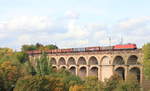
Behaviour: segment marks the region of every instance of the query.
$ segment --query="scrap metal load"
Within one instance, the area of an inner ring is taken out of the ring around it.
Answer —
[[[55,53],[66,53],[81,52],[92,52],[96,51],[94,52],[99,51],[110,51],[125,50],[132,50],[137,49],[136,44],[121,44],[117,45],[111,46],[106,46],[100,47],[102,46],[93,47],[89,47],[79,48],[75,48],[61,49],[55,49],[47,50],[44,52],[48,53],[52,53],[50,54]],[[29,51],[26,53],[31,54],[39,54],[43,51],[39,50],[32,50],[34,51]]]

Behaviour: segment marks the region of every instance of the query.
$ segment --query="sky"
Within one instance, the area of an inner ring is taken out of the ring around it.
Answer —
[[[150,7],[150,0],[0,0],[0,47],[7,47],[12,48],[16,50],[20,50],[21,46],[25,44],[31,44],[40,43],[45,45],[50,44],[56,44],[60,48],[84,47],[89,46],[109,46],[110,44],[109,40],[111,37],[111,45],[122,43],[135,43],[138,47],[142,47],[146,43],[150,42],[150,11],[149,13]]]

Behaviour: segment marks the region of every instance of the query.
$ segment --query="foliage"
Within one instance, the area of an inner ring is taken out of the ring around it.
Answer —
[[[74,85],[70,87],[69,90],[70,91],[84,91],[84,86],[82,85]]]
[[[120,81],[119,85],[118,83],[116,90],[115,88],[115,91],[140,91],[140,85],[136,78],[137,77],[133,74],[129,74],[127,77],[127,80],[125,81]]]
[[[103,83],[100,81],[99,81],[97,77],[96,77],[90,76],[92,77],[88,77],[86,78],[83,86],[84,86],[84,91],[103,91]]]
[[[0,63],[2,63],[7,60],[7,61],[12,59],[13,53],[14,53],[12,49],[8,48],[0,48]]]
[[[110,77],[110,78],[105,80],[104,91],[116,91],[114,89],[116,88],[119,83],[119,82],[121,79],[119,75],[117,74],[115,74]]]
[[[24,63],[29,60],[28,57],[28,55],[24,52],[15,52],[15,54],[14,54],[19,62],[22,63]]]
[[[48,63],[48,58],[46,54],[46,53],[43,52],[40,58],[38,59],[36,59],[37,65],[35,69],[37,74],[42,75],[48,75],[52,73],[52,68]]]
[[[137,78],[131,75],[126,79],[128,80],[124,81],[116,74],[107,79],[103,82],[99,81],[96,77],[87,77],[86,79],[82,80],[78,76],[72,75],[69,71],[65,70],[54,70],[52,69],[52,65],[48,62],[49,60],[46,54],[44,53],[37,59],[29,61],[28,56],[24,51],[31,50],[41,50],[54,49],[58,47],[54,45],[43,45],[38,43],[35,45],[25,45],[21,48],[24,52],[13,52],[13,50],[8,48],[0,48],[0,91],[10,91],[14,90],[11,88],[15,87],[14,91],[138,91],[140,90],[140,86],[138,82],[135,78]],[[144,58],[144,66],[146,67],[144,70],[148,77],[150,73],[149,66],[150,68],[150,44],[143,46]],[[32,65],[32,62],[36,62],[34,63]]]
[[[57,49],[59,48],[55,45],[51,44],[47,45],[43,45],[39,43],[34,44],[36,45],[31,44],[33,45],[23,45],[21,49],[22,51],[26,51],[37,50],[44,50],[53,49]]]
[[[63,88],[63,91],[69,91],[70,86],[77,84],[81,84],[82,82],[80,78],[74,75],[73,75],[69,72],[65,70],[59,70],[55,71],[51,68],[53,67],[47,62],[49,61],[47,56],[46,53],[43,52],[40,58],[36,59],[35,59],[37,63],[36,62],[36,66],[33,66],[31,62],[29,61],[28,60],[26,64],[26,68],[27,68],[30,75],[33,75],[33,77],[36,76],[40,76],[42,77],[48,75],[46,76],[55,77],[61,79],[61,80],[63,83],[64,84],[62,88]]]
[[[3,84],[0,88],[4,90],[2,91],[8,91],[12,88],[14,88],[12,87],[16,85],[15,84],[20,75],[17,69],[18,68],[11,63],[13,62],[7,61],[3,62],[0,66],[0,81],[1,79],[0,84]]]
[[[150,79],[150,43],[147,44],[143,46],[144,60],[144,71],[146,79]]]
[[[64,91],[63,88],[64,87],[61,78],[59,78],[51,76],[46,76],[48,75],[42,76],[37,75],[35,76],[28,76],[21,78],[18,80],[15,88],[14,91]]]
[[[69,72],[66,70],[59,70],[56,72],[49,75],[60,78],[62,78],[63,84],[64,82],[64,86],[63,90],[65,91],[69,91],[69,88],[72,86],[76,85],[80,85],[84,82],[77,76],[73,75]]]

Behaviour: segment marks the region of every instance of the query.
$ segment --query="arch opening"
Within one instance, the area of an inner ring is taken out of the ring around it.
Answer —
[[[134,55],[133,55],[129,57],[127,63],[129,65],[136,65],[137,63],[138,57]]]
[[[101,65],[110,65],[110,60],[108,56],[105,56],[102,58]]]
[[[89,65],[98,65],[98,61],[96,57],[92,56],[89,60]]]
[[[57,63],[55,58],[51,58],[50,62],[52,65],[56,65]]]
[[[52,70],[56,72],[57,71],[57,67],[56,66],[52,66]]]
[[[98,76],[98,68],[97,67],[93,67],[90,69],[89,76],[99,77]]]
[[[76,67],[71,67],[69,70],[70,73],[71,71],[71,74],[76,75]]]
[[[125,69],[121,67],[117,68],[115,71],[119,76],[121,79],[125,80]]]
[[[118,57],[117,55],[113,61],[113,65],[121,65],[125,64],[124,59],[123,61],[123,57],[119,56]]]
[[[87,72],[87,68],[85,67],[81,67],[79,70],[79,75],[82,79],[86,77]]]
[[[84,57],[80,57],[77,64],[80,65],[86,65],[87,64],[85,58]]]
[[[71,65],[76,65],[75,59],[72,57],[71,56],[68,60],[68,63],[66,64]]]
[[[58,65],[65,65],[66,63],[65,59],[62,57],[59,59]]]
[[[136,67],[135,67],[131,69],[130,70],[130,74],[133,74],[140,83],[140,69]]]
[[[62,66],[60,69],[62,70],[66,70],[67,69],[66,66]]]

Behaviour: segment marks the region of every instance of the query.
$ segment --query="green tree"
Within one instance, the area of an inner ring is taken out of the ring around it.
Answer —
[[[55,45],[51,44],[50,45],[46,45],[45,48],[48,49],[57,49],[59,48]]]
[[[64,91],[63,88],[64,87],[61,79],[56,77],[46,75],[44,76],[36,75],[34,76],[27,76],[23,77],[18,80],[15,88],[14,91]]]
[[[149,44],[145,44],[143,47],[144,59],[144,71],[146,79],[150,79],[150,43],[147,43]]]
[[[123,81],[123,80],[119,82],[119,83],[116,88],[115,91],[140,91],[140,85],[136,78],[137,77],[133,74],[129,74],[127,77],[126,81]]]
[[[105,83],[104,87],[104,91],[116,91],[114,89],[116,88],[119,83],[121,79],[119,75],[117,74],[112,75],[109,79],[106,79],[104,83]]]
[[[99,81],[97,77],[91,77],[93,76],[89,77],[86,78],[83,86],[84,86],[84,91],[104,91],[103,84],[101,81]]]
[[[65,91],[69,91],[70,87],[75,85],[79,85],[83,84],[83,82],[80,78],[80,77],[73,75],[69,72],[66,70],[59,70],[56,72],[49,75],[56,77],[63,79],[62,80],[62,81],[64,84],[63,90]]]
[[[36,45],[31,44],[33,45],[23,45],[21,49],[21,50],[26,52],[26,51],[39,50],[44,50],[53,49],[57,49],[59,48],[55,45],[51,44],[47,45],[43,45],[39,43],[34,44]]]
[[[35,45],[23,45],[21,49],[21,50],[27,52],[25,51],[37,50],[37,49]]]
[[[44,51],[39,59],[36,59],[37,65],[35,69],[37,74],[42,75],[48,75],[52,73],[52,67],[48,62],[48,58],[46,54],[46,52],[45,54]]]
[[[28,57],[28,55],[24,52],[15,52],[14,55],[20,63],[24,63],[29,60]]]

